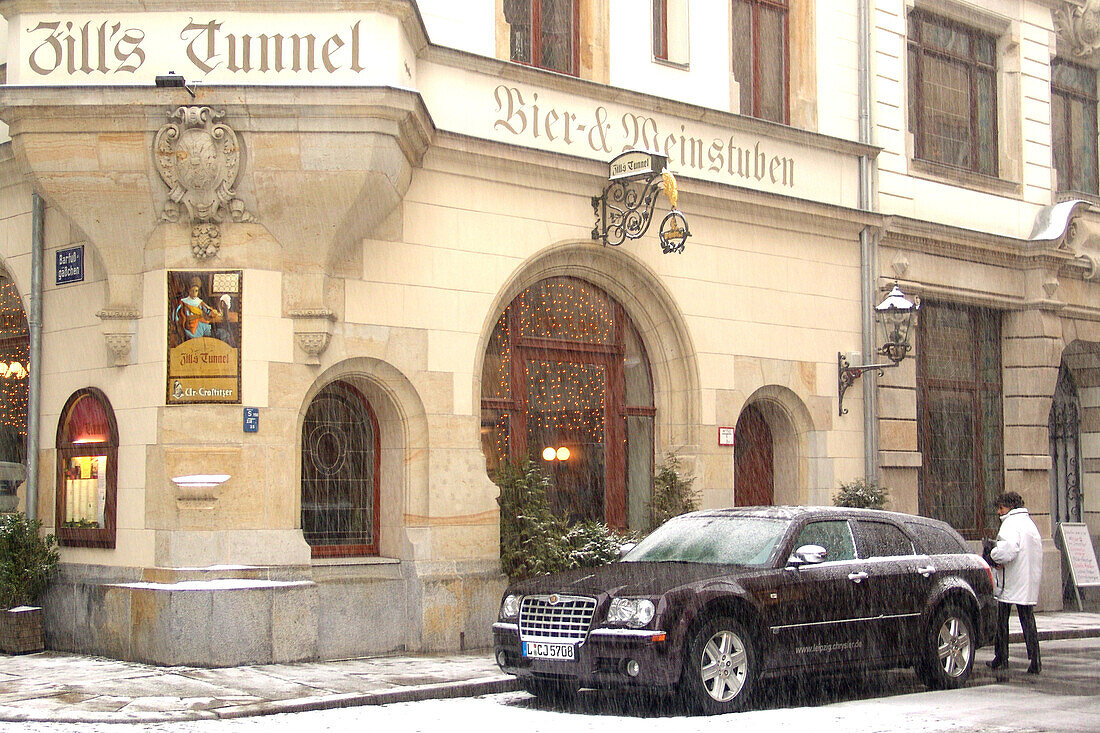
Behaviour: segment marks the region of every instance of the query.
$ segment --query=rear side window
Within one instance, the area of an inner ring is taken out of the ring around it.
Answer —
[[[961,554],[970,553],[969,549],[957,534],[945,528],[926,524],[913,522],[907,523],[907,527],[914,533],[923,549],[929,555]]]
[[[890,523],[884,522],[859,520],[857,524],[857,537],[859,545],[859,557],[864,558],[907,556],[914,554],[912,541],[900,528]]]

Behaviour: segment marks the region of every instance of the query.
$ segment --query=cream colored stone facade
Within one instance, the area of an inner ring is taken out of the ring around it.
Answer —
[[[748,404],[760,409],[773,435],[775,503],[828,504],[838,482],[864,475],[862,390],[850,389],[838,416],[836,354],[861,350],[860,230],[876,231],[878,287],[898,279],[907,293],[1003,310],[1005,488],[1021,491],[1039,516],[1050,506],[1047,416],[1061,359],[1080,375],[1084,496],[1094,534],[1100,505],[1100,384],[1093,381],[1100,309],[1091,263],[1091,215],[1080,209],[1073,229],[1041,241],[1029,234],[1052,194],[1046,67],[1056,39],[1049,2],[935,3],[1003,35],[1001,177],[995,183],[951,180],[914,162],[905,130],[905,1],[877,0],[874,31],[876,148],[857,143],[857,29],[852,7],[792,0],[792,127],[736,116],[738,82],[729,74],[728,8],[693,3],[689,69],[660,66],[633,44],[640,16],[614,0],[586,2],[580,79],[509,64],[500,3],[388,0],[146,2],[137,14],[124,2],[0,1],[11,32],[0,112],[12,139],[0,147],[0,261],[26,299],[30,294],[31,192],[46,200],[42,417],[38,514],[52,530],[57,481],[55,439],[60,411],[73,390],[95,386],[108,397],[118,422],[117,537],[114,549],[65,548],[63,573],[48,599],[51,646],[169,664],[229,664],[486,646],[504,580],[498,565],[499,516],[480,441],[482,362],[493,326],[508,302],[542,278],[566,275],[592,282],[620,302],[642,335],[654,381],[655,457],[675,448],[687,460],[708,507],[736,503],[734,448],[718,444],[718,427],[735,425]],[[122,18],[152,39],[169,38],[194,14],[226,18],[225,33],[252,25],[274,33],[315,12],[343,36],[330,57],[349,67],[353,27],[373,44],[363,82],[332,81],[323,70],[285,78],[234,77],[224,64],[192,88],[153,88],[154,67],[112,85],[110,74],[61,78],[33,71],[29,20]],[[313,559],[301,531],[301,435],[312,397],[336,378],[354,384],[374,409],[380,433],[380,555],[348,559]],[[167,271],[241,269],[245,284],[240,405],[165,405]],[[181,106],[222,110],[244,153],[236,193],[256,221],[221,223],[221,248],[211,260],[195,260],[186,223],[160,219],[169,191],[157,175],[152,141],[169,113]],[[662,256],[654,233],[612,249],[591,241],[592,199],[607,183],[607,160],[637,139],[630,128],[640,118],[652,122],[646,140],[666,149],[692,233],[683,254]],[[920,455],[915,363],[911,358],[882,378],[878,392],[879,461],[896,510],[918,512]],[[52,285],[52,252],[75,243],[86,245],[86,274],[79,285]],[[858,159],[877,156],[878,210],[858,210]],[[170,479],[185,473],[229,474],[216,489],[189,494]],[[242,406],[260,408],[259,432],[242,433]],[[1062,602],[1053,580],[1044,603]],[[1059,572],[1051,544],[1051,579]]]

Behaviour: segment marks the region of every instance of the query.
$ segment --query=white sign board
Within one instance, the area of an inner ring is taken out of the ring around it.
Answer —
[[[1083,523],[1059,523],[1059,529],[1061,534],[1064,551],[1069,562],[1073,581],[1077,587],[1094,586],[1100,586],[1100,572],[1087,525]]]

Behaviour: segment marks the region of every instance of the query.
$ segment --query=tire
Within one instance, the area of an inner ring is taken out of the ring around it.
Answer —
[[[976,637],[971,617],[965,610],[955,605],[949,604],[939,607],[933,615],[921,650],[922,658],[916,667],[919,676],[929,689],[952,689],[960,687],[966,682],[972,672],[976,650]]]
[[[681,679],[679,691],[688,704],[706,714],[720,714],[734,712],[743,709],[752,696],[759,675],[758,658],[755,641],[739,622],[732,618],[723,616],[714,618],[704,623],[688,644],[683,675]]]
[[[576,698],[578,691],[578,685],[567,681],[534,678],[521,681],[524,689],[530,694],[544,701],[554,703],[568,703]]]

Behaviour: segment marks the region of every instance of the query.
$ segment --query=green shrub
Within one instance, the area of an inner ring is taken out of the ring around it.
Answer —
[[[889,492],[887,488],[878,486],[877,482],[862,477],[848,482],[841,482],[838,491],[833,498],[834,505],[840,507],[847,507],[881,509],[887,504]]]
[[[500,489],[500,558],[502,570],[512,581],[580,567],[600,566],[617,559],[621,547],[626,539],[602,523],[588,521],[570,525],[552,512],[548,495],[552,487],[552,480],[535,462],[525,461],[519,464],[503,464],[494,479]]]
[[[650,516],[650,530],[654,529],[675,516],[696,510],[698,506],[698,492],[692,488],[695,477],[683,474],[681,460],[675,452],[669,452],[655,474],[651,499],[649,504]]]
[[[59,553],[54,535],[40,536],[41,521],[29,521],[23,513],[0,515],[0,610],[20,606],[35,606],[44,592],[59,563]]]

